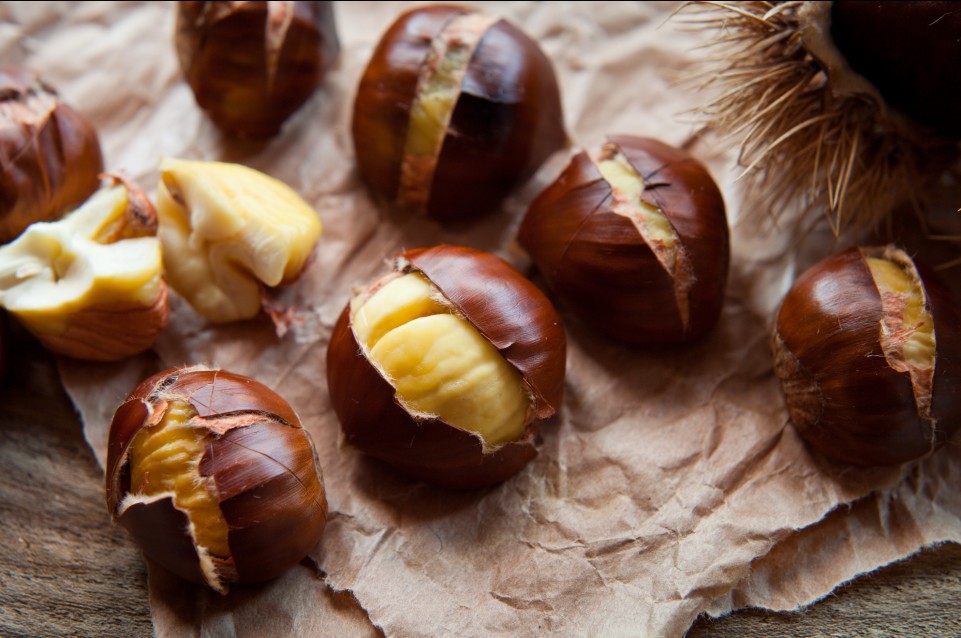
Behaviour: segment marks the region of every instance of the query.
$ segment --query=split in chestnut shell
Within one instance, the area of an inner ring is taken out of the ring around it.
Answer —
[[[529,178],[550,155],[566,145],[560,94],[551,63],[535,42],[511,23],[462,7],[436,5],[417,8],[402,15],[381,38],[360,81],[354,104],[352,134],[359,171],[380,205],[387,209],[421,213],[442,222],[468,221],[492,212],[513,189]],[[423,132],[411,122],[426,122],[433,131]]]
[[[850,248],[825,259],[803,273],[788,292],[778,312],[774,337],[774,366],[793,425],[812,450],[833,461],[862,466],[887,466],[911,461],[937,450],[961,425],[961,310],[945,285],[926,267],[894,247]],[[902,271],[904,284],[889,289],[868,263],[870,259]]]
[[[561,175],[533,201],[519,229],[518,240],[563,304],[595,330],[621,342],[636,345],[662,345],[692,341],[706,334],[717,323],[723,303],[729,262],[729,233],[722,194],[704,166],[687,152],[649,138],[613,135],[594,158],[585,151],[576,154]]]

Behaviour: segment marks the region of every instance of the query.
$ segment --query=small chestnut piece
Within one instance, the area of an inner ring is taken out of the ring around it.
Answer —
[[[103,163],[99,141],[94,127],[82,116],[60,100],[56,92],[42,81],[36,72],[22,67],[0,67],[0,201],[0,243],[6,243],[15,238],[32,223],[58,218],[87,199],[99,186]]]
[[[705,167],[688,153],[650,138],[612,135],[593,158],[585,150],[576,155],[558,179],[535,199],[521,224],[518,239],[552,288],[570,309],[596,330],[624,343],[650,345],[686,342],[704,335],[716,324],[722,305],[729,263],[729,237],[723,197]]]
[[[312,443],[291,406],[279,395],[255,380],[225,371],[194,367],[162,371],[141,383],[115,413],[110,429],[106,474],[106,502],[113,519],[130,533],[146,556],[183,578],[206,585],[223,594],[233,583],[250,583],[273,579],[304,558],[318,543],[326,523],[327,505],[322,476]]]
[[[334,327],[327,355],[327,369],[330,397],[348,443],[416,478],[446,487],[473,488],[496,484],[519,472],[535,455],[536,420],[549,418],[561,404],[566,356],[564,328],[550,301],[531,283],[504,261],[490,253],[457,246],[439,246],[403,252],[394,262],[393,272],[356,293]]]
[[[241,137],[264,138],[276,135],[285,120],[305,103],[322,82],[327,71],[337,57],[339,45],[331,2],[283,1],[257,2],[189,1],[177,3],[176,46],[181,66],[198,104],[224,132]]]
[[[940,447],[961,424],[961,310],[946,287],[933,273],[895,246],[848,249],[823,260],[801,275],[787,294],[778,313],[773,341],[775,368],[794,427],[813,450],[830,459],[860,466],[894,465],[916,459]]]
[[[157,197],[158,233],[163,249],[164,262],[172,287],[209,321],[221,323],[253,318],[261,311],[264,287],[272,288],[294,282],[307,266],[321,234],[322,226],[317,214],[292,188],[275,178],[240,164],[164,158],[161,163]]]
[[[509,22],[468,8],[438,5],[416,8],[400,16],[382,37],[361,80],[354,104],[352,133],[360,175],[384,207],[424,214],[443,222],[470,220],[492,211],[509,192],[532,175],[547,157],[567,143],[559,91],[552,65],[534,41]]]
[[[0,306],[5,308],[51,352],[79,359],[101,361],[121,360],[150,348],[167,326],[169,315],[168,295],[157,231],[156,212],[143,190],[131,182],[115,177],[116,185],[98,191],[81,206],[58,221],[32,223],[16,240],[0,248]]]

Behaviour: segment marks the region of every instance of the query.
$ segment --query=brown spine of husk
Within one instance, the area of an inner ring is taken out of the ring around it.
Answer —
[[[835,234],[872,228],[888,219],[894,209],[907,203],[916,213],[925,209],[924,194],[959,157],[958,143],[911,121],[888,106],[876,88],[853,71],[830,40],[830,3],[826,2],[691,2],[682,13],[682,19],[694,29],[713,32],[713,39],[705,45],[706,58],[688,81],[703,90],[714,90],[715,97],[696,111],[705,127],[737,143],[745,208],[770,215],[782,222],[793,217],[798,230],[807,230],[816,219],[826,218]]]

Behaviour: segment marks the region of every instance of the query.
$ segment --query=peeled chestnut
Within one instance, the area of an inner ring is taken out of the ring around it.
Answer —
[[[103,161],[96,131],[85,118],[61,101],[54,90],[44,83],[34,71],[19,67],[0,67],[0,220],[0,244],[16,238],[29,224],[59,217],[68,210],[80,204],[99,187]]]
[[[940,447],[961,424],[961,310],[943,283],[935,275],[898,248],[889,246],[874,248],[851,248],[825,259],[801,275],[786,296],[778,314],[774,340],[775,372],[780,382],[792,423],[809,447],[829,459],[862,466],[894,465],[920,457]]]
[[[722,195],[704,166],[685,151],[648,138],[612,135],[594,156],[583,151],[576,155],[558,179],[535,199],[521,224],[518,239],[554,291],[583,320],[597,330],[623,343],[652,345],[685,342],[701,337],[716,324],[721,310],[729,262],[728,229]]]
[[[321,83],[340,50],[331,2],[281,1],[261,2],[191,1],[177,3],[176,45],[180,63],[198,104],[223,131],[240,137],[263,138],[275,135],[285,120],[305,103]]]
[[[512,189],[530,177],[548,156],[566,144],[558,85],[550,62],[533,40],[507,21],[464,7],[427,6],[404,13],[383,35],[360,82],[354,105],[352,131],[359,172],[383,206],[423,214],[442,221],[470,220],[493,210]]]
[[[276,393],[253,379],[221,370],[195,367],[165,370],[142,382],[117,410],[110,428],[106,474],[106,501],[113,519],[129,532],[147,557],[180,576],[225,594],[231,584],[271,580],[304,558],[317,544],[325,526],[327,506],[321,471],[310,439],[290,405]]]
[[[355,293],[334,327],[327,355],[328,384],[333,407],[340,420],[346,442],[416,478],[447,487],[472,488],[496,484],[520,471],[535,455],[536,420],[551,417],[562,401],[566,353],[564,327],[549,300],[531,283],[503,260],[486,252],[452,245],[406,251],[394,261],[393,272]]]

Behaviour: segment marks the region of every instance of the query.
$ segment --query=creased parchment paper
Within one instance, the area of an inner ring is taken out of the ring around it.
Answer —
[[[922,462],[897,469],[854,472],[812,460],[790,426],[771,370],[768,337],[771,314],[798,270],[836,248],[829,240],[803,253],[791,233],[761,223],[742,208],[730,155],[709,139],[693,145],[694,153],[708,163],[725,193],[733,234],[733,258],[725,309],[718,327],[706,341],[687,347],[658,350],[627,349],[598,338],[568,317],[569,354],[565,404],[544,430],[539,456],[521,474],[494,489],[457,494],[414,483],[342,445],[326,389],[325,353],[330,331],[352,288],[385,272],[384,260],[402,249],[445,242],[469,245],[498,253],[538,280],[512,238],[527,203],[566,163],[567,153],[557,156],[490,219],[453,232],[421,219],[385,219],[374,209],[356,175],[348,129],[354,89],[377,38],[404,7],[403,3],[336,3],[343,54],[325,86],[271,142],[258,147],[226,141],[197,108],[175,62],[171,3],[6,3],[0,6],[0,51],[5,62],[32,65],[99,128],[109,170],[123,172],[153,191],[162,155],[242,162],[288,182],[315,207],[325,225],[316,260],[299,284],[282,292],[281,299],[300,308],[302,322],[280,340],[267,319],[211,327],[175,296],[170,328],[149,354],[113,366],[61,361],[62,378],[84,421],[86,438],[102,464],[112,410],[141,379],[164,366],[205,363],[255,377],[288,398],[313,436],[325,474],[330,510],[328,529],[312,557],[277,581],[219,596],[150,568],[151,603],[157,635],[394,635],[399,636],[682,635],[700,613],[720,614],[747,605],[789,610],[821,598],[842,582],[938,541],[961,539],[958,441]],[[572,142],[593,148],[610,132],[648,135],[682,145],[697,128],[680,115],[705,97],[671,82],[688,67],[703,36],[685,32],[668,20],[674,3],[477,3],[516,22],[542,44],[558,71]]]

